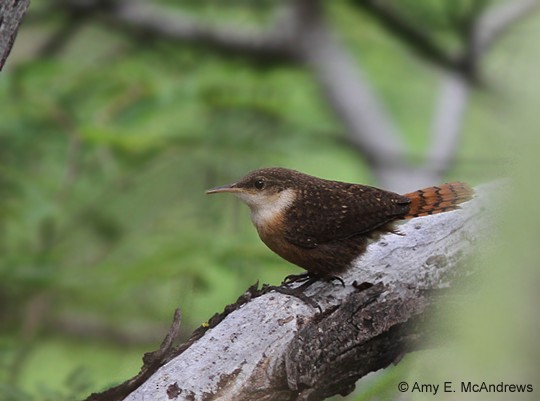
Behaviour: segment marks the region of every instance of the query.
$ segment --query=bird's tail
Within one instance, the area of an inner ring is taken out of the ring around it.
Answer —
[[[402,218],[407,219],[416,217],[430,215],[458,209],[460,208],[459,204],[468,201],[473,197],[474,191],[468,184],[460,182],[441,184],[440,186],[433,186],[402,195],[411,200],[409,212]]]

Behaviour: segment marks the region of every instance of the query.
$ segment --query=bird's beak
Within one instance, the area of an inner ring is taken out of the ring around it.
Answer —
[[[216,187],[210,189],[205,192],[206,194],[225,193],[229,192],[230,193],[242,192],[242,189],[237,187],[235,182],[234,184],[230,184]]]

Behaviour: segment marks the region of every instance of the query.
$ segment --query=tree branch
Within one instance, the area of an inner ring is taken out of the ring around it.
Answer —
[[[474,57],[479,61],[495,42],[517,22],[530,15],[540,7],[540,0],[507,0],[506,2],[499,4],[487,9],[477,22],[474,32],[472,47]]]
[[[282,32],[286,31],[285,27],[281,26],[282,22],[278,19],[273,27],[267,30],[239,28],[238,26],[217,26],[203,22],[180,12],[162,8],[144,2],[134,1],[120,1],[113,7],[107,10],[106,17],[109,21],[124,27],[134,28],[164,38],[192,43],[208,45],[220,50],[244,54],[261,59],[288,60],[292,55]]]
[[[355,0],[354,3],[375,19],[378,23],[395,37],[408,45],[411,50],[427,60],[444,69],[455,72],[460,72],[461,68],[458,58],[453,55],[447,53],[433,38],[429,33],[421,29],[416,25],[408,21],[393,8],[391,4],[383,0]]]
[[[471,35],[464,35],[464,40],[471,40],[469,44],[465,43],[465,52],[461,55],[452,55],[448,53],[438,44],[432,38],[429,34],[408,21],[385,0],[357,0],[353,2],[370,15],[395,37],[399,39],[413,51],[452,74],[458,74],[470,83],[474,83],[478,80],[474,67],[496,40],[518,21],[525,17],[540,6],[540,0],[511,0],[485,9],[480,18],[476,19],[474,14],[483,11],[484,3],[478,3],[480,8],[471,7]]]
[[[456,74],[448,73],[443,75],[443,80],[435,111],[435,117],[433,123],[431,141],[427,155],[427,163],[428,169],[434,173],[434,176],[443,176],[452,166],[456,156],[460,139],[468,103],[469,96],[471,89],[470,85],[463,77]]]
[[[153,352],[145,353],[143,357],[144,364],[137,375],[118,386],[113,387],[100,394],[92,394],[84,401],[108,401],[119,400],[123,398],[131,391],[135,390],[140,386],[161,366],[167,361],[168,356],[172,351],[174,343],[178,336],[180,330],[181,316],[180,309],[175,310],[173,321],[165,338],[162,342],[159,349]]]
[[[26,12],[30,4],[30,0],[3,0],[0,4],[0,71],[1,71],[10,52],[16,37],[19,27]]]
[[[497,186],[492,184],[479,188],[477,198],[465,204],[462,210],[412,220],[399,227],[404,236],[388,235],[371,245],[368,250],[343,277],[346,286],[322,282],[314,284],[307,292],[322,308],[323,313],[293,297],[279,293],[249,290],[238,302],[197,330],[192,339],[163,360],[170,360],[127,397],[126,401],[161,400],[276,400],[322,400],[331,395],[350,393],[359,377],[399,361],[403,354],[423,345],[428,333],[422,323],[439,303],[437,292],[474,272],[476,268],[465,263],[481,241],[494,232],[489,221],[490,212],[483,207],[492,203]],[[95,395],[89,399],[113,401],[119,398],[104,398]],[[354,281],[363,285],[349,285]]]
[[[304,63],[310,68],[316,80],[319,84],[328,103],[345,126],[349,142],[358,149],[373,167],[404,164],[407,151],[399,131],[394,125],[390,116],[364,76],[359,65],[352,58],[330,29],[324,18],[322,7],[319,1],[309,0],[295,0],[292,12],[296,22],[294,35],[295,47]]]

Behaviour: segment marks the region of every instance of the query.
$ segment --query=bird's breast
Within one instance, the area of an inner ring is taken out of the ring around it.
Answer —
[[[303,250],[287,241],[285,237],[285,224],[282,217],[276,217],[273,222],[274,223],[256,227],[260,238],[266,245],[271,250],[286,260],[290,262],[301,266],[301,260],[303,260]]]

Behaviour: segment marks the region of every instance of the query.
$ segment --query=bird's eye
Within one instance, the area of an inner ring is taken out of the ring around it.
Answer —
[[[264,188],[265,184],[264,180],[263,179],[259,179],[254,182],[254,184],[255,188],[261,190]]]

